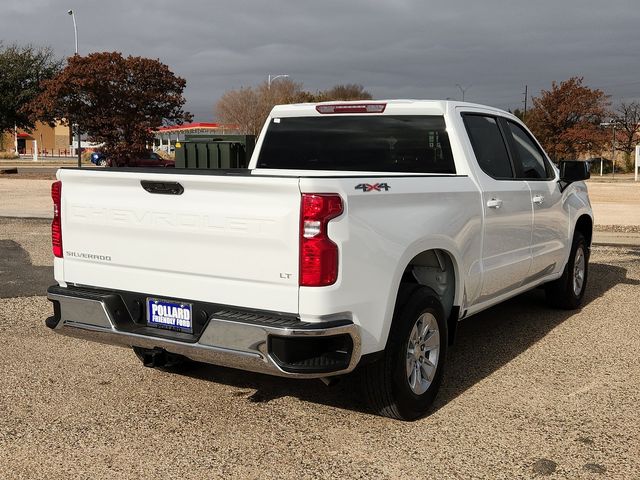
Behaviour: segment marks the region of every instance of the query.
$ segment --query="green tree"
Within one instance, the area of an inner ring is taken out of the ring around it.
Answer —
[[[38,118],[32,114],[28,106],[42,91],[42,81],[53,77],[59,72],[62,66],[62,61],[56,58],[51,48],[47,47],[36,47],[31,45],[21,46],[15,44],[4,47],[0,44],[0,135],[5,132],[14,130],[14,126],[28,131],[33,129]]]
[[[44,118],[49,121],[67,119],[79,124],[83,132],[88,134],[91,141],[104,143],[104,152],[122,160],[141,154],[153,138],[152,130],[164,124],[179,124],[191,120],[192,115],[182,110],[185,100],[183,93],[186,81],[172,73],[168,66],[158,60],[131,56],[125,58],[119,52],[100,52],[82,56],[69,57],[67,66],[54,78],[44,81],[42,93],[30,103],[30,108],[36,117]]]
[[[609,142],[607,132],[600,127],[600,123],[608,116],[608,96],[602,91],[598,89],[591,89],[583,85],[583,77],[574,77],[559,83],[553,82],[550,90],[542,90],[540,96],[533,99],[533,107],[527,114],[527,124],[532,131],[540,141],[554,161],[558,161],[562,159],[575,159],[581,155],[601,152]]]
[[[525,116],[524,111],[518,108],[517,108],[513,110],[513,111],[509,109],[510,114],[511,113],[519,119],[524,122],[525,120]]]

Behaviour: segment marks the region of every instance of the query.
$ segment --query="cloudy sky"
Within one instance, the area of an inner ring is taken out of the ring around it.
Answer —
[[[361,83],[377,98],[462,98],[457,83],[466,89],[465,100],[506,108],[522,108],[526,84],[531,96],[570,76],[584,76],[586,85],[603,89],[615,102],[640,98],[640,3],[636,0],[379,0],[208,0],[0,0],[0,42],[50,45],[62,57],[74,53],[73,24],[66,10],[73,8],[78,23],[80,55],[95,51],[114,51],[159,59],[187,81],[187,107],[198,121],[213,121],[213,106],[226,89],[255,85],[267,79],[268,74],[286,74],[312,92],[341,83]]]

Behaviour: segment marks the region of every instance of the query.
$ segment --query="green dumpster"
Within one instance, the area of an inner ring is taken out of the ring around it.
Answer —
[[[191,135],[186,137],[184,141],[176,144],[175,157],[175,168],[192,169],[235,169],[247,167],[255,144],[255,137],[248,135],[219,135],[215,136]]]

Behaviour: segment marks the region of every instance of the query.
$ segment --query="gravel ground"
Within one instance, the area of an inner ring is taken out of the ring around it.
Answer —
[[[0,299],[0,479],[225,478],[533,478],[640,479],[640,438],[638,434],[640,324],[639,320],[640,250],[596,247],[593,252],[586,303],[579,313],[547,310],[540,290],[530,292],[461,323],[457,345],[450,351],[447,376],[431,415],[414,423],[403,423],[366,414],[352,377],[329,389],[317,381],[294,381],[202,365],[183,373],[145,369],[129,350],[58,336],[42,325],[52,308],[43,296]],[[49,255],[49,245],[38,238],[48,235],[48,223],[13,221],[11,228],[0,222],[0,233],[24,248],[29,258],[40,262]]]

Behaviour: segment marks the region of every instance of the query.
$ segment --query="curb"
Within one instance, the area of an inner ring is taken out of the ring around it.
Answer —
[[[636,243],[630,242],[615,242],[595,241],[597,240],[592,241],[592,246],[605,247],[613,247],[636,248],[640,248],[640,238]]]
[[[0,214],[0,219],[28,220],[33,220],[33,219],[37,220],[50,221],[53,219],[53,215],[43,214]]]
[[[593,234],[592,245],[610,246],[633,247],[640,247],[640,234],[631,232],[619,232],[595,231]]]

